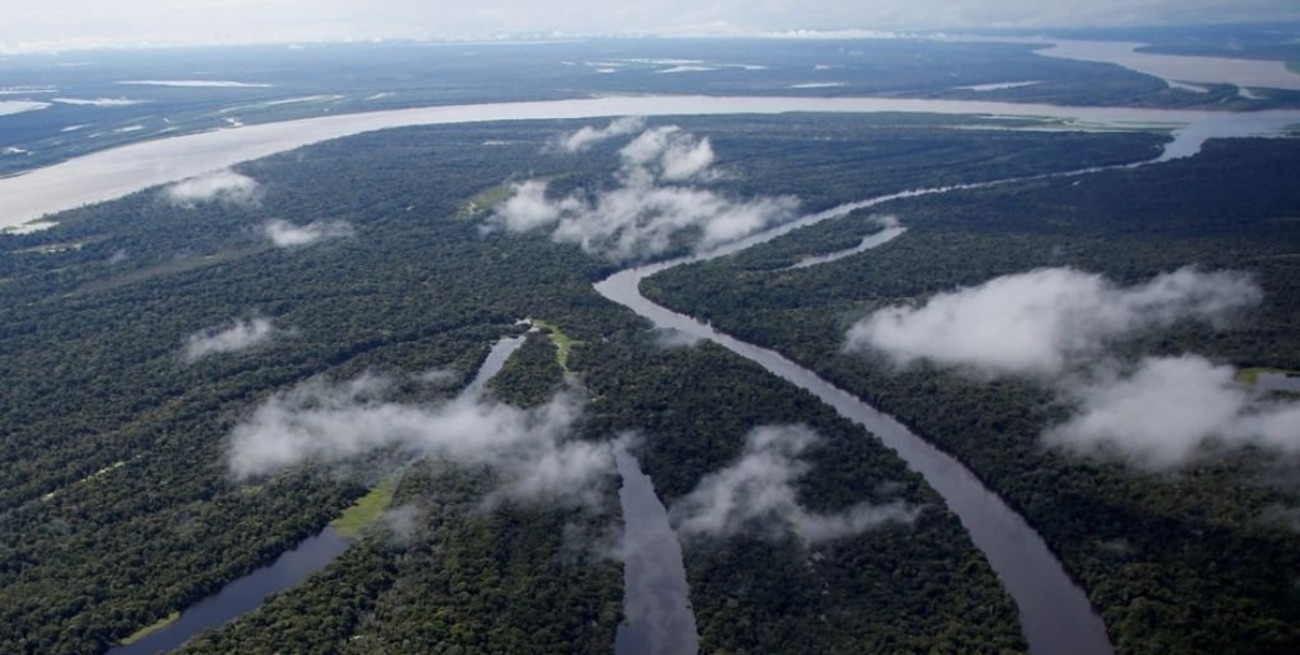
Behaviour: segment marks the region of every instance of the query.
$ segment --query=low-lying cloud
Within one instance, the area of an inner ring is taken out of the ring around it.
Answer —
[[[688,347],[692,347],[703,341],[703,338],[687,332],[673,328],[655,328],[652,332],[653,342],[659,347],[667,349]]]
[[[270,320],[263,318],[253,318],[248,320],[238,319],[228,324],[206,329],[191,335],[186,339],[183,357],[188,362],[193,362],[209,355],[241,351],[270,341],[274,337],[275,329]]]
[[[597,193],[578,192],[562,198],[549,198],[547,182],[534,180],[515,185],[513,196],[497,207],[490,221],[514,233],[546,228],[555,242],[576,244],[588,252],[619,262],[656,256],[679,244],[678,240],[690,234],[697,250],[706,250],[791,219],[799,203],[788,196],[735,201],[701,185],[718,178],[712,167],[715,158],[710,142],[670,126],[646,130],[620,151],[621,167],[615,177],[618,187]]]
[[[1047,444],[1089,455],[1118,455],[1142,467],[1154,469],[1175,467],[1196,460],[1214,446],[1235,447],[1254,445],[1291,454],[1300,453],[1300,402],[1267,401],[1235,380],[1236,370],[1230,366],[1219,366],[1200,356],[1189,355],[1178,357],[1145,358],[1129,373],[1100,372],[1091,382],[1071,385],[1065,393],[1077,400],[1078,413],[1045,434]]]
[[[1231,272],[1205,273],[1186,267],[1132,287],[1122,288],[1099,276],[1068,269],[1046,269],[998,278],[977,286],[935,296],[919,307],[894,307],[881,310],[853,326],[847,335],[847,349],[881,351],[901,365],[921,360],[992,375],[1034,376],[1050,385],[1062,403],[1073,407],[1073,415],[1042,434],[1047,445],[1079,454],[1120,459],[1146,469],[1166,469],[1188,464],[1212,453],[1249,446],[1290,454],[1300,453],[1300,402],[1273,399],[1237,381],[1236,369],[1193,354],[1170,357],[1147,357],[1125,364],[1111,353],[1117,341],[1190,319],[1221,327],[1262,300],[1262,291],[1247,275]]]
[[[560,137],[556,142],[559,149],[571,153],[576,153],[584,151],[599,143],[606,141],[610,139],[635,133],[643,128],[645,123],[644,118],[638,117],[624,117],[613,120],[607,127],[600,128],[585,126],[574,132]]]
[[[250,206],[256,204],[260,196],[260,188],[258,182],[252,178],[229,170],[220,170],[187,179],[164,188],[163,195],[170,202],[180,207],[191,208],[203,203],[218,202],[243,206]]]
[[[715,157],[709,138],[699,139],[675,126],[664,126],[645,131],[620,151],[626,165],[647,170],[661,179],[669,181],[683,181],[699,177],[713,165]]]
[[[924,359],[942,365],[964,367],[992,374],[1058,374],[1069,367],[1093,360],[1116,341],[1187,319],[1221,324],[1259,302],[1263,293],[1247,275],[1231,272],[1203,273],[1189,267],[1159,276],[1144,284],[1123,288],[1100,276],[1067,268],[1049,268],[1000,277],[974,287],[935,295],[920,307],[900,306],[882,309],[854,325],[848,332],[846,349],[880,351],[902,366]]]
[[[897,502],[886,505],[859,504],[835,514],[819,514],[808,511],[799,503],[795,482],[809,472],[811,467],[799,457],[819,440],[818,434],[807,428],[799,426],[767,426],[754,429],[749,435],[741,458],[725,468],[704,477],[693,491],[673,505],[669,516],[678,533],[685,537],[705,536],[726,537],[742,534],[754,534],[765,538],[780,539],[792,533],[806,543],[815,543],[850,536],[889,522],[911,522],[919,511]]]
[[[284,248],[305,246],[326,239],[349,237],[354,234],[354,230],[350,224],[342,221],[314,221],[305,225],[299,226],[284,220],[276,219],[263,224],[263,233],[278,247]]]
[[[563,392],[541,407],[523,410],[470,392],[443,403],[421,405],[392,402],[382,399],[392,384],[387,378],[367,375],[338,385],[317,378],[271,398],[231,432],[228,468],[238,480],[261,476],[308,462],[338,462],[383,448],[394,447],[460,464],[489,466],[499,474],[500,486],[488,501],[504,497],[522,500],[555,499],[590,506],[598,506],[603,483],[615,471],[611,445],[567,438],[582,406],[576,395]]]

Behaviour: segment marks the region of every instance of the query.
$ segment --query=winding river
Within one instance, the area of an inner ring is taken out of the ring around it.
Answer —
[[[660,329],[673,329],[699,339],[706,339],[762,366],[766,370],[817,396],[845,417],[861,425],[896,452],[940,494],[951,511],[955,513],[1018,606],[1020,624],[1031,653],[1046,655],[1093,655],[1114,653],[1103,623],[1083,591],[1071,580],[1059,561],[1032,527],[958,461],[923,440],[894,419],[775,352],[734,338],[688,316],[675,313],[646,299],[639,291],[640,282],[651,275],[682,264],[723,256],[739,250],[733,247],[621,271],[594,285],[599,294],[638,313]],[[858,208],[903,196],[896,194],[853,204],[815,215],[807,223],[840,217]],[[763,242],[789,231],[775,230],[748,238],[749,245]],[[946,189],[931,189],[923,192],[940,193]]]
[[[980,114],[1062,120],[1067,126],[1082,124],[1127,128],[1145,125],[1171,129],[1175,136],[1160,159],[1194,155],[1207,138],[1278,134],[1300,122],[1300,110],[1239,113],[1098,107],[1085,108],[1032,104],[884,98],[836,98],[655,96],[437,107],[324,117],[251,126],[145,142],[104,151],[0,180],[0,227],[17,226],[58,211],[120,197],[126,194],[324,140],[390,127],[510,120],[595,118],[628,115],[660,116],[681,115],[771,114],[791,112]],[[772,351],[733,338],[691,318],[667,310],[642,297],[637,286],[646,276],[683,263],[727,255],[778,237],[803,226],[897,198],[950,191],[984,185],[961,185],[952,187],[907,191],[838,207],[729,244],[708,253],[622,271],[595,285],[603,296],[629,308],[658,325],[717,343],[815,395],[880,438],[940,493],[987,558],[1019,608],[1022,629],[1033,653],[1092,654],[1112,652],[1102,621],[1036,532],[959,462],[928,444],[891,418]],[[619,461],[628,488],[636,487],[635,463],[625,458]],[[136,643],[141,648],[112,650],[113,655],[144,653],[146,639]]]

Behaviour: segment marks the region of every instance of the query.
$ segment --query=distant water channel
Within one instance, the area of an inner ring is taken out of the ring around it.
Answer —
[[[328,527],[302,541],[292,549],[279,556],[273,563],[226,584],[221,590],[185,609],[177,620],[133,643],[112,648],[106,655],[158,655],[176,649],[205,630],[217,628],[257,608],[271,595],[296,587],[312,574],[321,570],[347,550],[351,542]],[[524,344],[523,336],[504,338],[495,343],[473,379],[462,393],[476,394],[481,392],[486,383],[500,371],[509,357]]]

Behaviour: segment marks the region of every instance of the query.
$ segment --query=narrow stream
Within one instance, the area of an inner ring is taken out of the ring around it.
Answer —
[[[347,550],[352,541],[337,534],[332,527],[327,526],[318,533],[303,540],[292,549],[280,555],[272,564],[257,569],[227,584],[219,591],[186,608],[177,620],[131,644],[117,646],[107,651],[107,655],[156,655],[172,651],[203,631],[219,627],[257,608],[271,595],[296,587],[312,574],[321,570]],[[461,394],[479,394],[487,382],[499,372],[511,355],[523,345],[525,337],[504,337],[494,344],[474,377]]]

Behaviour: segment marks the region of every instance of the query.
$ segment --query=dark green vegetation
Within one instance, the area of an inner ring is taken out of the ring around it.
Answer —
[[[379,459],[336,470],[311,465],[247,485],[231,481],[224,462],[230,429],[269,394],[321,374],[340,381],[370,370],[396,377],[395,398],[413,402],[436,400],[465,384],[490,345],[524,316],[544,317],[577,342],[568,364],[596,394],[581,438],[604,440],[623,429],[644,429],[646,465],[670,500],[739,451],[745,433],[759,423],[805,421],[825,430],[827,444],[813,456],[835,485],[811,474],[802,491],[811,507],[832,509],[875,496],[879,481],[901,482],[899,497],[928,506],[912,530],[892,528],[823,546],[819,565],[806,570],[794,545],[743,541],[687,550],[707,645],[720,650],[758,643],[764,651],[806,652],[774,631],[738,633],[732,619],[764,626],[777,613],[814,617],[808,607],[825,607],[835,629],[783,626],[803,638],[850,652],[869,642],[891,651],[959,643],[969,652],[1019,648],[1011,607],[980,556],[927,490],[861,433],[830,418],[819,405],[713,349],[662,354],[650,349],[642,322],[598,297],[589,285],[609,271],[608,265],[537,235],[480,234],[478,223],[454,218],[466,200],[518,175],[563,175],[556,187],[606,185],[617,143],[580,158],[537,154],[544,142],[565,127],[555,123],[400,130],[333,142],[241,167],[265,186],[257,207],[216,204],[180,211],[151,191],[65,215],[56,230],[0,240],[0,372],[0,651],[8,653],[94,653],[210,593],[325,526],[392,469]],[[569,524],[616,531],[618,520],[537,507],[503,507],[485,514],[472,512],[488,479],[472,471],[443,472],[420,465],[408,471],[396,488],[394,506],[414,505],[418,524],[404,548],[381,536],[366,537],[324,573],[200,645],[241,652],[303,643],[301,653],[343,650],[355,634],[383,640],[393,651],[422,652],[435,640],[454,652],[514,652],[521,634],[565,652],[612,645],[619,585],[616,565],[596,557],[555,558],[569,543],[556,538]],[[729,194],[797,193],[810,211],[902,188],[1140,159],[1155,153],[1156,137],[945,130],[955,119],[793,116],[681,121],[711,137],[723,167],[738,174],[721,185]],[[554,347],[541,334],[533,336],[492,386],[512,403],[540,403],[561,383]],[[245,352],[217,354],[186,365],[180,355],[188,334],[250,315],[271,319],[278,331],[271,342]],[[270,247],[259,228],[266,219],[349,221],[357,234],[293,250]],[[836,603],[860,609],[856,624],[799,585],[820,580]],[[444,367],[455,372],[450,388],[407,376]],[[701,386],[702,403],[670,390],[690,375]],[[543,600],[502,619],[499,614],[533,592]]]
[[[1036,181],[890,203],[872,211],[897,215],[910,231],[878,250],[799,272],[782,269],[808,254],[836,251],[878,228],[862,215],[810,228],[729,259],[679,268],[646,280],[647,295],[749,341],[769,345],[878,405],[961,459],[1031,521],[1090,593],[1121,653],[1279,653],[1300,651],[1300,538],[1284,516],[1300,502],[1295,459],[1262,452],[1241,451],[1166,474],[1144,473],[1114,462],[1085,460],[1043,448],[1038,435],[1068,412],[1041,385],[1015,380],[984,381],[927,365],[898,371],[880,357],[841,352],[850,322],[878,308],[1037,267],[1072,266],[1131,284],[1185,265],[1250,271],[1267,294],[1263,305],[1224,333],[1186,325],[1145,339],[1132,350],[1160,355],[1195,352],[1243,366],[1300,368],[1300,189],[1294,183],[1300,148],[1293,140],[1212,141],[1197,158],[1082,177]]]

